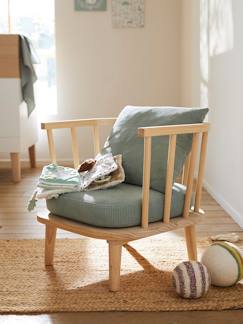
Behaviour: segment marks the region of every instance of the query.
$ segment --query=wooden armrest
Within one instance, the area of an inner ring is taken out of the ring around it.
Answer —
[[[116,120],[115,116],[110,118],[99,118],[83,119],[67,120],[59,121],[55,121],[45,122],[41,123],[41,129],[49,129],[68,128],[72,128],[89,126],[93,126],[112,125]]]
[[[158,126],[148,127],[144,127],[138,128],[138,135],[141,137],[145,137],[162,136],[167,135],[186,134],[190,134],[203,132],[207,132],[209,128],[209,123],[200,123],[196,124],[190,124],[174,125]]]

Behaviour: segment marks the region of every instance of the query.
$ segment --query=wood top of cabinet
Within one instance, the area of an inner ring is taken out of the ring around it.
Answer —
[[[20,40],[19,35],[9,34],[0,34],[0,78],[20,78],[20,48],[19,44]]]

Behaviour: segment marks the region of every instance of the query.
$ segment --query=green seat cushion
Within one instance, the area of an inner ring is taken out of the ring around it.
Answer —
[[[143,138],[137,137],[137,129],[141,127],[171,125],[199,123],[203,121],[209,109],[192,108],[162,107],[141,107],[127,106],[122,111],[118,117],[114,125],[110,135],[107,140],[104,147],[103,152],[112,152],[113,155],[122,154],[123,164],[125,172],[125,182],[127,183],[141,186],[143,177]],[[168,136],[161,136],[152,139],[151,179],[151,188],[164,193],[165,191],[165,181],[167,164],[168,146]],[[192,135],[185,134],[177,136],[176,153],[174,175],[174,179],[179,176],[187,155],[191,151]]]
[[[127,184],[124,183],[109,189],[84,192],[76,192],[63,194],[57,199],[53,199],[47,200],[47,209],[54,214],[80,222],[98,227],[105,227],[118,228],[135,226],[141,224],[142,192],[142,188],[139,186]],[[154,222],[162,219],[164,200],[164,194],[154,190],[150,190],[149,222]],[[183,185],[175,183],[173,189],[171,217],[174,217],[182,215],[184,205],[185,189]]]

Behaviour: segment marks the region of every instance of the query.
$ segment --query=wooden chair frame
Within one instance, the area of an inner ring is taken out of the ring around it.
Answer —
[[[203,178],[205,166],[206,151],[209,123],[201,123],[199,124],[191,124],[149,127],[143,127],[138,129],[138,136],[144,137],[144,156],[143,177],[142,200],[142,211],[141,226],[117,229],[115,228],[98,228],[64,218],[47,212],[37,216],[37,221],[46,225],[45,244],[45,265],[52,265],[53,261],[56,233],[57,228],[59,228],[88,237],[107,240],[109,247],[109,286],[111,291],[118,291],[120,286],[120,270],[122,245],[131,241],[173,230],[184,228],[189,260],[196,260],[197,256],[196,235],[195,226],[200,219],[200,206]],[[169,142],[164,206],[163,220],[150,224],[148,222],[149,198],[151,154],[151,139],[156,136],[169,136]],[[98,119],[92,119],[70,120],[54,122],[48,122],[41,125],[47,132],[50,156],[53,163],[57,163],[53,134],[53,129],[69,128],[71,132],[73,158],[74,166],[76,169],[79,164],[79,158],[77,128],[90,126],[93,130],[94,148],[95,155],[100,151],[99,132],[99,126],[111,125],[115,122],[116,118],[100,118]],[[183,215],[174,219],[170,219],[171,202],[176,144],[177,135],[182,134],[193,134],[192,147],[191,152],[184,165],[181,182],[187,186],[185,197],[185,201]],[[200,144],[199,165],[197,179],[195,189],[195,196],[194,209],[190,209],[193,187],[196,162],[198,155],[199,142]]]

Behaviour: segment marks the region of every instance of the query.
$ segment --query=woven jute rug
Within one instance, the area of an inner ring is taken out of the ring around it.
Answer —
[[[171,271],[181,260],[187,260],[184,240],[181,236],[169,237],[165,234],[135,242],[123,247],[121,278],[121,291],[114,293],[108,291],[108,251],[106,242],[86,238],[57,240],[54,267],[44,268],[44,240],[0,240],[0,313],[43,313],[73,311],[161,311],[214,310],[235,309],[243,308],[243,284],[239,284],[234,287],[226,288],[218,288],[212,287],[206,297],[196,300],[185,300],[177,296],[173,288],[171,280]],[[198,243],[200,251],[207,246],[208,242],[204,241]]]

